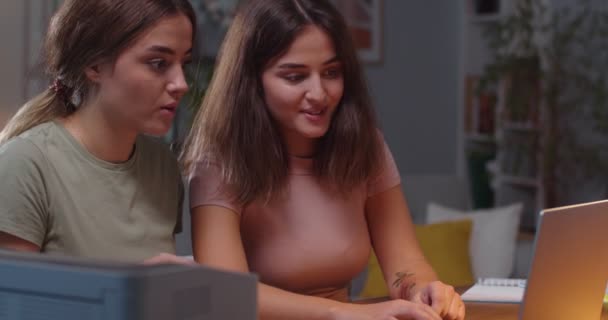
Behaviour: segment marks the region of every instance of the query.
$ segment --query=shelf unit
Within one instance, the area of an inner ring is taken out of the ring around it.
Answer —
[[[540,131],[537,126],[530,124],[512,123],[507,120],[501,119],[497,114],[496,142],[496,159],[487,163],[486,168],[490,174],[492,188],[494,192],[494,202],[496,206],[508,205],[514,202],[523,202],[524,208],[520,224],[522,229],[531,230],[535,229],[539,210],[543,209],[543,189],[541,173],[542,163],[539,150]],[[499,101],[496,114],[505,106],[502,102],[505,98],[499,95]]]
[[[476,83],[485,66],[490,60],[491,54],[484,42],[482,30],[487,24],[499,21],[510,13],[515,3],[513,0],[490,0],[495,12],[481,14],[476,10],[481,3],[477,0],[468,0],[464,29],[464,46],[465,100],[463,120],[465,154],[469,157],[473,153],[485,152],[488,159],[481,168],[474,168],[474,170],[482,170],[488,175],[490,187],[493,193],[493,206],[502,206],[521,201],[525,206],[520,225],[522,230],[535,230],[538,213],[543,207],[543,193],[541,171],[542,162],[539,154],[540,133],[538,108],[523,118],[519,115],[516,117],[511,115],[507,106],[507,96],[511,83],[510,79],[504,79],[497,87],[495,94],[495,103],[490,105],[492,117],[489,131],[487,125],[480,125],[480,121],[484,121],[482,104],[486,104],[476,91]],[[469,169],[471,171],[471,159],[468,157]],[[479,160],[472,163],[477,166]],[[469,176],[476,176],[469,171]],[[485,112],[489,111],[485,105]]]
[[[470,23],[485,23],[498,21],[506,16],[512,10],[513,0],[467,0],[467,18]]]

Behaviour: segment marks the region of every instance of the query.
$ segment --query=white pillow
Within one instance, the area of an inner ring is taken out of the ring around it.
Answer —
[[[493,277],[506,278],[512,275],[515,257],[516,241],[520,219],[523,208],[522,203],[517,203],[507,206],[489,209],[483,209],[468,211],[462,211],[445,207],[434,203],[428,203],[427,208],[427,223],[433,223],[458,220],[468,218],[473,220],[473,228],[470,241],[471,262],[473,274],[476,278],[483,277]]]

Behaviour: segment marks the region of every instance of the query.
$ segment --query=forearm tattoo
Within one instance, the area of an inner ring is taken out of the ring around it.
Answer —
[[[396,278],[393,283],[392,282],[393,287],[398,288],[403,284],[403,282],[409,278],[413,278],[414,277],[414,273],[410,272],[400,271],[395,274]],[[415,285],[415,281],[408,281],[407,283],[407,287],[405,288],[405,292],[410,292],[410,291]]]

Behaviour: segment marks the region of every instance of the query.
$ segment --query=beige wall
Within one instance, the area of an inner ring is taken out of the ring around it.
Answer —
[[[40,57],[42,40],[46,31],[49,17],[61,1],[55,0],[0,0],[0,70],[1,74],[0,81],[0,128],[17,110],[26,100],[36,95],[48,86],[48,82],[36,66],[40,66]],[[27,19],[25,13],[27,9]]]
[[[460,89],[459,85],[461,77],[460,69],[462,48],[461,14],[464,10],[465,1],[389,0],[384,0],[383,60],[381,64],[365,64],[367,79],[379,117],[381,126],[402,175],[417,175],[426,174],[455,175],[458,171],[458,149]]]
[[[19,105],[23,103],[23,48],[24,42],[23,29],[23,12],[24,4],[23,0],[0,0],[0,41],[1,45],[0,56],[0,68],[1,72],[0,81],[0,124],[3,124],[5,118],[14,113]]]

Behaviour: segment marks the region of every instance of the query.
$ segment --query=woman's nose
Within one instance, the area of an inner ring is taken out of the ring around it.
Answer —
[[[188,85],[185,76],[184,69],[180,66],[173,75],[168,85],[168,90],[172,96],[177,97],[175,98],[180,98],[186,93],[188,89]]]
[[[327,97],[327,92],[324,85],[323,80],[319,77],[312,77],[310,80],[310,85],[306,94],[306,98],[310,101],[316,104],[325,104]]]

